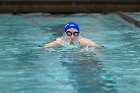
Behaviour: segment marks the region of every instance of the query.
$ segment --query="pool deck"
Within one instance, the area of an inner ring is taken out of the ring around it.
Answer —
[[[35,12],[42,12],[59,13],[64,13],[87,12],[100,12],[107,11],[112,12],[117,11],[134,12],[140,12],[140,0],[10,0],[0,0],[0,11],[1,13],[5,13],[9,12],[11,13],[19,11],[24,13]]]

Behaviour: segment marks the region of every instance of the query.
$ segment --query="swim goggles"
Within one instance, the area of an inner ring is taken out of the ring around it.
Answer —
[[[79,34],[79,32],[74,32],[72,33],[71,31],[68,31],[66,32],[67,36],[72,36],[73,33],[73,37],[74,36],[78,36]]]

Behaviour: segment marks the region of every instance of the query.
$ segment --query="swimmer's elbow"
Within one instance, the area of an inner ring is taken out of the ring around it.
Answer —
[[[56,46],[55,44],[50,43],[48,44],[47,44],[43,47],[46,48],[50,48]]]
[[[95,43],[93,43],[89,45],[92,46],[98,49],[101,49],[103,47]]]
[[[96,46],[97,49],[101,49],[103,47],[99,45]]]
[[[44,48],[50,48],[46,45],[44,46],[42,47]]]
[[[47,48],[51,47],[47,44],[43,46],[43,48]]]

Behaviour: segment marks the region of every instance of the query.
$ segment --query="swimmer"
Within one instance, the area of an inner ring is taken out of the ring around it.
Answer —
[[[97,44],[93,41],[89,39],[85,38],[81,36],[80,35],[80,29],[77,23],[73,22],[70,22],[66,24],[63,34],[63,36],[58,38],[54,41],[51,42],[44,45],[44,48],[48,48],[53,47],[59,45],[63,45],[61,46],[66,45],[66,46],[69,45],[73,45],[77,44],[81,46],[92,46],[97,48],[101,48],[101,46]]]

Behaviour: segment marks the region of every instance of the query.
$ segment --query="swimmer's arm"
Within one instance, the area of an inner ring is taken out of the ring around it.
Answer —
[[[96,47],[97,48],[101,48],[101,46],[96,43],[95,42],[91,40],[86,38],[82,38],[81,40],[80,38],[80,42],[85,45],[90,46]]]
[[[44,48],[47,48],[54,47],[60,44],[61,40],[61,38],[57,38],[56,40],[51,42],[44,45]]]

